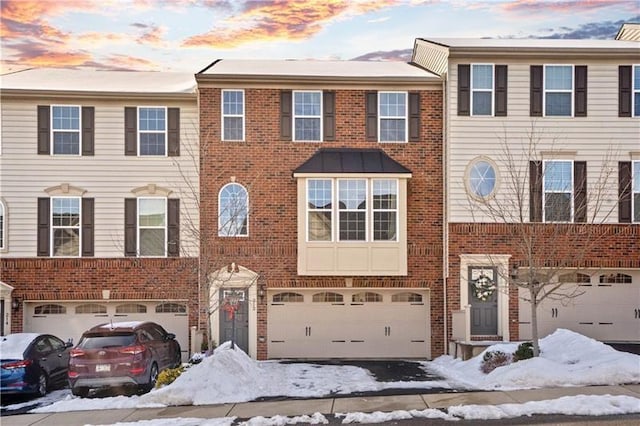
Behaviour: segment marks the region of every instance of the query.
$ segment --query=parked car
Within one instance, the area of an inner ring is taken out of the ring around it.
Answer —
[[[0,394],[32,394],[43,396],[55,385],[66,385],[68,367],[72,343],[66,343],[59,338],[49,334],[27,333],[14,333],[0,338]]]
[[[168,333],[161,325],[151,322],[121,322],[98,325],[84,332],[77,345],[71,352],[68,375],[72,394],[79,396],[87,396],[91,390],[110,388],[120,388],[142,392],[150,391],[155,385],[158,374],[165,369],[179,366],[181,362],[181,350],[174,333]]]

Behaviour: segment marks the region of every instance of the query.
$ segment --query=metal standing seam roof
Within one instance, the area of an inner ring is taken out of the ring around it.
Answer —
[[[347,173],[354,173],[373,174],[377,173],[396,174],[411,174],[411,171],[398,162],[387,155],[383,150],[379,149],[337,148],[321,148],[314,155],[293,171],[294,174],[317,173],[330,173],[334,174]]]

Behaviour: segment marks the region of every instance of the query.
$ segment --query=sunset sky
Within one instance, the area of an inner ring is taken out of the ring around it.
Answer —
[[[323,0],[281,1],[210,0],[0,0],[0,27],[2,72],[32,67],[62,67],[178,71],[196,72],[217,58],[380,59],[407,60],[416,37],[480,37],[613,38],[622,22],[640,22],[640,3],[636,0],[356,0],[349,1]]]

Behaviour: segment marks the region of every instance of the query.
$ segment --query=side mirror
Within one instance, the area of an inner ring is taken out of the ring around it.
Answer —
[[[69,338],[67,342],[65,344],[65,348],[73,347],[73,339],[71,338]]]
[[[165,335],[165,340],[174,340],[176,337],[177,336],[173,333],[167,333],[166,337]]]

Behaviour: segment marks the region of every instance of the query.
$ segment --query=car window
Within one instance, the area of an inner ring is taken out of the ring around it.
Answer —
[[[63,341],[53,336],[48,336],[47,339],[54,351],[59,351],[63,350],[65,345]]]
[[[135,336],[132,332],[127,334],[111,335],[95,335],[83,336],[78,344],[78,348],[87,349],[95,349],[128,346],[135,344]]]
[[[149,341],[154,340],[154,338],[148,330],[142,329],[138,331],[138,335],[141,342],[145,342]]]
[[[36,353],[41,354],[46,354],[52,351],[52,349],[46,337],[41,337],[36,340],[34,347]]]
[[[152,325],[147,328],[147,329],[151,335],[152,335],[154,340],[163,340],[165,334],[158,326]]]

